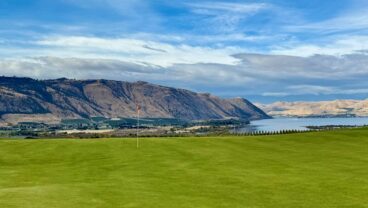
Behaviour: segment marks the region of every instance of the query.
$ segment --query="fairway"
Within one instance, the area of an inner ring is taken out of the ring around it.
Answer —
[[[307,208],[330,207],[368,207],[368,129],[346,130],[273,136],[192,138],[159,138],[141,139],[138,150],[134,139],[56,140],[0,140],[0,208],[109,208],[124,207],[157,208],[161,207],[178,208],[249,207],[254,208],[269,207],[292,208],[303,207]]]

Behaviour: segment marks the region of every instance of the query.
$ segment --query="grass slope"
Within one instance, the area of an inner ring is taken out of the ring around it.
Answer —
[[[71,140],[0,140],[0,207],[9,208],[75,208],[150,207],[168,207],[172,208],[191,207],[232,207],[274,207],[291,208],[304,207],[308,208],[329,207],[368,207],[368,129],[363,129],[274,136],[245,137],[141,139],[141,149],[135,149],[135,139]]]

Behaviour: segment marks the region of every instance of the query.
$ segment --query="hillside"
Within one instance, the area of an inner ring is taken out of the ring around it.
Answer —
[[[257,104],[258,107],[265,111],[268,115],[273,116],[279,116],[300,117],[323,116],[329,117],[340,116],[368,116],[368,100],[337,100],[333,101],[309,102],[278,102],[270,104]]]
[[[0,113],[2,122],[39,121],[50,123],[60,121],[61,119],[82,118],[101,116],[112,118],[117,117],[135,117],[136,103],[142,106],[141,117],[158,118],[175,118],[189,120],[216,119],[231,118],[239,118],[252,120],[256,119],[269,118],[266,114],[245,99],[240,98],[228,100],[224,99],[208,94],[197,93],[186,90],[167,87],[152,84],[144,82],[134,82],[136,83],[106,80],[73,80],[67,79],[45,80],[41,81],[28,78],[0,77]]]

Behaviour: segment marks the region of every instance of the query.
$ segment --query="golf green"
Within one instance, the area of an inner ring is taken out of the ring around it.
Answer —
[[[368,129],[356,129],[272,136],[184,138],[152,138],[140,140],[140,149],[136,148],[135,139],[90,139],[16,140],[6,139],[0,140],[0,208],[113,208],[118,207],[160,208],[165,207],[174,208],[189,207],[197,208],[206,207],[210,208],[223,207],[239,208],[250,207],[310,208],[327,207],[368,207]]]

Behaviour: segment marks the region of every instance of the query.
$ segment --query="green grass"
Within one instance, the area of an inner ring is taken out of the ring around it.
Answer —
[[[0,140],[0,208],[105,208],[128,207],[180,208],[223,207],[237,208],[252,207],[308,208],[331,207],[368,207],[368,129],[357,129],[326,132],[270,136],[244,137],[184,138],[141,139],[141,148],[136,149],[134,139],[70,140]]]

